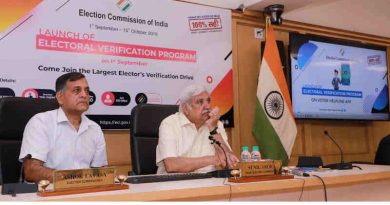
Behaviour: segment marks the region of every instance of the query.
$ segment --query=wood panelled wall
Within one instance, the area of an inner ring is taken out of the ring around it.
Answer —
[[[260,60],[260,40],[254,37],[254,28],[264,28],[264,23],[263,18],[260,13],[250,12],[243,13],[237,12],[233,12],[232,19],[233,68],[234,110],[235,127],[227,130],[229,137],[229,142],[232,146],[234,152],[239,156],[241,146],[248,145],[248,146],[257,145],[252,133],[252,128],[256,97],[257,80],[259,71]],[[298,132],[289,165],[296,165],[298,156],[321,156],[325,164],[339,162],[340,158],[338,148],[322,132],[327,129],[343,149],[345,156],[345,161],[367,161],[372,162],[374,158],[378,143],[383,137],[390,133],[390,122],[330,121],[332,120],[297,120]],[[277,40],[284,41],[287,57],[288,36],[291,31],[321,35],[375,44],[390,47],[390,39],[318,26],[289,21],[284,21],[282,25],[274,27]],[[118,167],[119,173],[127,173],[131,168],[129,131],[104,131],[106,139],[109,164]],[[388,58],[390,61],[390,49],[388,49]]]
[[[374,122],[327,120],[297,120],[298,132],[293,149],[290,165],[296,165],[298,156],[321,156],[325,164],[339,162],[340,158],[339,151],[337,147],[329,138],[324,135],[324,130],[328,130],[342,148],[345,155],[345,161],[364,161],[373,162],[378,143],[385,135],[390,134],[390,122]],[[260,46],[261,40],[254,37],[254,28],[264,28],[264,18],[260,13],[252,12],[240,13],[242,12],[233,12],[232,30],[233,34],[233,53],[234,85],[235,102],[234,106],[236,127],[232,131],[232,140],[234,149],[238,155],[240,146],[247,145],[251,146],[257,144],[252,134],[252,128],[256,97],[257,82],[260,63]],[[308,33],[357,41],[390,47],[390,39],[369,35],[312,25],[289,21],[284,21],[281,26],[274,26],[275,34],[277,40],[283,40],[285,47],[285,55],[288,56],[289,32],[293,32]],[[288,72],[291,68],[287,68]]]

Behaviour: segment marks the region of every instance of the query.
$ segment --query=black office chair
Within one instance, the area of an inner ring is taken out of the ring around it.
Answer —
[[[376,154],[374,164],[385,165],[390,165],[390,134],[389,134],[380,141]]]
[[[158,143],[159,126],[162,120],[168,116],[177,112],[179,107],[176,105],[143,104],[139,104],[132,109],[131,114],[130,142],[131,148],[132,163],[133,173],[130,172],[129,175],[136,174],[136,175],[155,174],[157,170],[156,161],[156,147]]]
[[[55,109],[60,107],[55,99],[42,99],[18,97],[8,97],[0,99],[0,156],[1,176],[0,180],[1,184],[20,182],[19,181],[21,169],[21,164],[18,159],[19,159],[20,150],[24,129],[29,119],[37,113]]]

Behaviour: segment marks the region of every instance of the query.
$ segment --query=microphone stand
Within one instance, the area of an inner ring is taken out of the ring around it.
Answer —
[[[224,154],[225,158],[225,165],[224,169],[220,170],[217,170],[210,172],[212,176],[212,177],[219,178],[226,178],[231,177],[231,171],[232,171],[228,166],[228,162],[226,153],[221,144],[217,139],[216,141],[212,135],[210,135],[209,138],[210,141],[211,139],[211,144],[217,144],[222,150]]]
[[[340,163],[330,164],[323,166],[323,168],[327,168],[341,170],[345,170],[352,169],[352,164],[350,163],[345,163],[344,160],[343,156],[343,152],[341,148],[336,142],[333,137],[332,137],[325,129],[324,134],[332,140],[335,145],[336,143],[336,145],[340,151],[341,158],[341,162]]]

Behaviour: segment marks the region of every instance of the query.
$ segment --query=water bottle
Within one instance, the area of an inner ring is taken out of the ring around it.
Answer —
[[[244,162],[250,162],[251,160],[251,152],[250,154],[248,146],[243,146],[242,149],[241,156],[241,160],[239,161]]]
[[[251,156],[251,160],[254,161],[260,161],[261,159],[261,153],[259,151],[259,146],[253,146],[252,149]]]

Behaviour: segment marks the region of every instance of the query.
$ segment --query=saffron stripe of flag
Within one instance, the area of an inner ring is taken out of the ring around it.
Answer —
[[[118,6],[124,2],[126,0],[119,0],[117,3]]]

